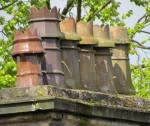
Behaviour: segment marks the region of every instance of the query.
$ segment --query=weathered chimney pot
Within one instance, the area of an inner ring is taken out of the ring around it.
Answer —
[[[26,87],[35,86],[39,85],[43,83],[42,78],[41,69],[41,65],[40,67],[42,55],[44,53],[44,49],[43,49],[41,44],[41,40],[37,34],[36,30],[33,34],[29,29],[26,29],[24,33],[23,33],[19,30],[16,31],[14,35],[14,46],[12,51],[12,55],[14,59],[17,63],[17,79],[16,86],[19,87]]]
[[[61,40],[60,47],[61,45],[62,61],[63,70],[65,74],[64,79],[65,77],[65,83],[67,87],[67,88],[80,89],[81,89],[80,78],[79,61],[78,62],[79,56],[79,52],[78,54],[79,49],[77,48],[77,44],[81,39],[81,38],[76,32],[76,23],[74,19],[74,18],[69,17],[71,18],[66,18],[66,19],[61,21],[60,23],[60,27],[62,34],[63,32],[64,38]]]
[[[99,44],[94,47],[95,53],[96,72],[96,81],[98,89],[102,92],[106,93],[110,93],[115,94],[117,93],[114,85],[113,74],[113,70],[111,58],[112,54],[111,49],[112,48],[115,46],[113,42],[110,40],[109,31],[109,25],[103,26],[103,27],[96,25],[94,25],[93,28],[93,32],[95,37],[98,39],[99,43]]]
[[[62,70],[61,58],[60,41],[63,36],[60,30],[59,23],[60,21],[59,16],[59,12],[56,7],[53,7],[50,11],[48,8],[44,7],[40,8],[39,12],[35,7],[32,7],[30,11],[29,12],[29,23],[32,30],[33,30],[36,28],[40,34],[40,35],[42,39],[42,45],[46,52],[43,59],[42,60],[42,69],[44,84],[48,84],[59,87],[63,88],[65,87],[64,82],[64,74]]]
[[[131,77],[130,67],[129,60],[129,55],[128,57],[130,44],[129,38],[127,33],[127,29],[124,27],[111,27],[111,33],[110,31],[111,38],[115,43],[115,48],[113,48],[113,54],[112,59],[114,74],[117,77],[114,79],[116,90],[121,94],[125,94],[130,95],[135,94],[135,90],[132,84]]]
[[[92,91],[97,91],[96,80],[95,62],[95,58],[94,54],[93,45],[98,44],[98,40],[93,36],[93,22],[89,22],[89,23],[81,21],[79,23],[78,21],[76,28],[77,26],[77,31],[78,35],[80,35],[82,39],[79,43],[78,46],[80,48],[79,52],[80,68],[80,72],[81,84],[83,87],[83,89],[91,90]]]

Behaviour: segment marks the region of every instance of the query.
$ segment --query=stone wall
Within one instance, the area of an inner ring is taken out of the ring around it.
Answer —
[[[75,90],[59,88],[54,87],[50,86],[37,86],[39,87],[21,88],[14,88],[4,89],[0,91],[0,126],[6,125],[15,126],[23,126],[27,125],[40,126],[95,126],[117,126],[121,125],[126,126],[141,126],[141,125],[145,126],[150,124],[150,101],[133,96],[124,96],[120,95],[118,96],[114,95],[110,95],[98,92],[94,92],[81,90]]]
[[[58,113],[51,113],[47,114],[47,112],[40,114],[36,114],[36,120],[37,118],[36,122],[35,120],[30,121],[26,119],[30,117],[30,120],[35,116],[33,113],[32,116],[30,114],[23,116],[15,117],[16,121],[17,122],[10,122],[10,120],[7,121],[9,121],[8,124],[4,124],[2,125],[9,126],[142,126],[148,126],[149,124],[144,123],[140,123],[132,122],[124,120],[117,120],[113,119],[99,118],[93,117],[93,118],[85,116],[73,115],[65,113],[61,113],[61,114],[57,112]],[[47,119],[40,121],[42,116],[47,116]],[[24,119],[24,122],[19,122],[20,119]]]

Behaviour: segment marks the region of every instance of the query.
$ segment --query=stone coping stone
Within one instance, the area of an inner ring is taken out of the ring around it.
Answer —
[[[9,88],[0,90],[0,116],[8,114],[15,114],[27,112],[34,112],[38,110],[42,111],[47,110],[54,110],[72,113],[79,114],[87,116],[100,117],[119,119],[132,121],[139,122],[143,122],[150,123],[150,100],[140,98],[136,96],[118,95],[114,95],[106,94],[99,92],[95,92],[84,90],[80,90],[64,89],[55,87],[48,85],[49,86],[44,86],[21,88]]]

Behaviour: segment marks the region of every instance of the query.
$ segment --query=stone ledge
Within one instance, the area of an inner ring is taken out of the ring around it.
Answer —
[[[13,114],[15,114],[27,112],[34,112],[40,110],[40,111],[49,110],[58,110],[63,112],[65,111],[66,112],[88,116],[99,117],[111,118],[132,121],[139,122],[143,122],[150,123],[150,101],[134,96],[120,96],[110,95],[98,92],[94,92],[81,90],[76,90],[62,89],[50,86],[37,86],[39,87],[23,88],[14,88],[4,89],[0,91],[0,115]]]

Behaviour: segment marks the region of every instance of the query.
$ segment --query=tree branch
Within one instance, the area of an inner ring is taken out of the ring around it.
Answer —
[[[14,2],[10,3],[5,6],[2,6],[0,9],[1,10],[2,10],[12,5],[18,1],[16,0]]]
[[[150,32],[141,30],[140,32],[147,33],[145,34],[150,34]]]
[[[81,12],[82,0],[78,0],[77,11],[77,15],[76,22],[80,21],[81,17]]]
[[[146,18],[148,16],[145,14],[136,22],[139,23],[140,23],[142,19]]]
[[[67,14],[69,9],[72,7],[75,0],[68,0],[66,5],[61,14],[62,15],[66,15]]]
[[[101,11],[111,3],[111,0],[109,0],[107,3],[106,2],[104,6],[103,6],[93,14],[88,17],[87,20],[88,21],[92,21],[90,20],[94,17]]]
[[[60,14],[60,16],[63,18],[61,19],[65,18],[68,18],[68,16]]]
[[[132,40],[132,42],[136,43],[137,47],[140,48],[150,50],[150,47],[145,46],[143,45],[139,42],[135,40]]]
[[[51,9],[50,2],[50,0],[46,0],[46,5],[49,10]]]
[[[144,68],[147,67],[143,64],[137,65],[132,65],[132,64],[130,65],[134,67],[134,69],[136,69],[140,67],[140,68]]]

